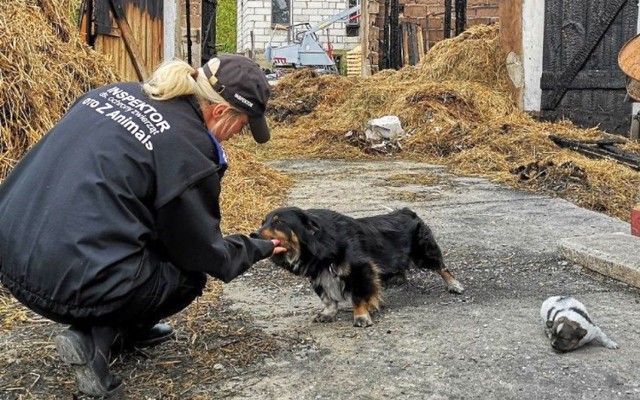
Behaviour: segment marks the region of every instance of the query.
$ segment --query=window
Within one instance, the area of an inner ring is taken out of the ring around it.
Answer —
[[[290,2],[293,0],[272,0],[272,24],[289,24],[290,8]]]
[[[347,24],[346,22],[347,27],[358,27],[360,23],[360,17],[362,10],[359,11],[351,14],[350,14],[347,19]],[[348,3],[348,8],[351,8],[360,5],[360,0],[349,0]]]
[[[355,37],[359,36],[359,31],[360,19],[361,11],[359,11],[349,15],[347,19],[346,26],[346,37]],[[348,0],[348,7],[351,8],[355,6],[360,4],[360,0]]]

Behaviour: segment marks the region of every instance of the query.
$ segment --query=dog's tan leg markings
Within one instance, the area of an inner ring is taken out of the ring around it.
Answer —
[[[354,304],[353,314],[354,316],[354,320],[353,325],[357,327],[365,327],[373,325],[372,319],[369,313],[369,305],[366,301],[362,301],[362,302],[358,304]]]
[[[464,292],[464,288],[462,284],[445,268],[441,268],[437,270],[437,271],[446,283],[449,292],[458,294],[462,294]]]
[[[375,310],[379,310],[380,308],[380,304],[381,300],[379,295],[374,297],[368,300],[367,307],[369,311]]]

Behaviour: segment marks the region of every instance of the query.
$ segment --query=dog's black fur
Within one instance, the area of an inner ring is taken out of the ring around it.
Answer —
[[[308,277],[315,291],[326,306],[314,319],[318,322],[329,322],[335,320],[339,300],[351,298],[354,309],[354,326],[370,326],[372,322],[369,311],[379,307],[381,282],[391,282],[404,277],[407,269],[412,265],[438,272],[445,281],[450,292],[463,293],[463,287],[445,268],[441,251],[429,227],[411,210],[406,208],[383,215],[361,218],[354,218],[326,209],[303,210],[296,207],[287,207],[274,210],[267,215],[262,225],[252,236],[268,239],[280,239],[282,247],[287,248],[287,253],[271,256],[274,263],[297,275]]]

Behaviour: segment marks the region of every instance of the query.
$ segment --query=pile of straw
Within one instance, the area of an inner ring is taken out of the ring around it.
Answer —
[[[6,0],[0,9],[0,182],[20,159],[57,121],[78,96],[86,91],[118,79],[109,59],[81,42],[74,18],[80,0],[50,0],[46,1]],[[278,350],[273,338],[251,328],[251,324],[234,312],[227,316],[219,299],[222,291],[220,282],[211,280],[203,296],[192,307],[173,317],[172,321],[179,331],[186,332],[189,340],[164,346],[152,361],[128,362],[118,364],[131,387],[131,398],[142,398],[149,393],[157,393],[160,397],[183,398],[186,393],[194,394],[193,388],[237,373],[235,368],[243,368],[255,360]],[[0,381],[0,392],[19,398],[51,399],[68,397],[74,386],[71,372],[62,366],[51,344],[55,331],[62,328],[29,311],[0,286],[0,329],[3,339],[0,349],[0,370],[9,372]],[[259,162],[254,155],[231,144],[226,145],[230,167],[223,181],[221,203],[224,233],[249,232],[256,228],[268,211],[281,204],[291,182],[289,178]],[[33,357],[34,346],[45,352],[43,357]],[[198,371],[206,371],[206,383],[202,379]],[[224,371],[213,367],[217,364],[224,365]]]
[[[284,197],[292,183],[292,178],[279,173],[256,159],[255,155],[232,144],[224,147],[229,158],[230,166],[222,181],[222,191],[220,199],[222,214],[222,229],[226,234],[235,233],[242,233],[247,234],[257,228],[269,211],[282,204]]]
[[[478,25],[449,40],[438,42],[425,56],[418,67],[421,80],[428,80],[441,81],[441,80],[478,82],[491,87],[495,90],[505,92],[509,89],[508,85],[506,65],[502,60],[504,56],[496,26]]]
[[[640,184],[640,174],[611,160],[593,160],[571,151],[560,149],[548,138],[549,134],[580,140],[602,139],[606,134],[596,129],[581,129],[566,121],[555,123],[538,122],[517,108],[510,93],[504,55],[499,38],[499,27],[478,25],[458,37],[438,43],[417,66],[404,68],[398,71],[384,71],[366,79],[337,77],[332,85],[313,77],[289,76],[279,82],[274,101],[278,105],[284,95],[288,104],[296,104],[296,94],[315,102],[312,110],[296,115],[296,121],[272,119],[274,138],[270,144],[260,149],[246,141],[243,145],[265,158],[300,157],[348,158],[375,158],[353,144],[345,135],[351,131],[361,131],[368,120],[386,115],[399,116],[405,130],[414,134],[403,142],[404,149],[400,157],[421,161],[448,164],[456,173],[479,175],[520,188],[563,197],[581,206],[599,211],[627,221]],[[523,180],[521,174],[511,172],[523,166],[538,162],[547,166],[545,173]],[[584,172],[580,180],[567,175],[567,164]],[[627,143],[623,148],[628,151],[640,151],[638,144]]]
[[[111,69],[109,60],[82,43],[76,28],[70,18],[77,0],[59,0],[36,2],[24,0],[9,0],[3,2],[0,12],[0,135],[1,139],[0,154],[0,181],[29,148],[39,140],[54,124],[79,94],[101,85],[118,79]]]

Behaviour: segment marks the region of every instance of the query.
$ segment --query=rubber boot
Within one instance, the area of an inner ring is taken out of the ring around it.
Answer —
[[[109,361],[112,344],[119,334],[115,328],[107,327],[94,327],[89,330],[82,330],[72,327],[55,338],[56,347],[62,361],[71,366],[74,372],[77,387],[80,392],[93,396],[112,397],[121,394],[123,387],[123,382],[120,377],[110,372],[109,367]]]

